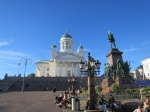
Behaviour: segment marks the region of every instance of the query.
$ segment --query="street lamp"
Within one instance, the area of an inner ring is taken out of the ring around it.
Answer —
[[[85,74],[89,75],[88,76],[88,100],[87,104],[88,110],[94,110],[95,108],[96,101],[95,92],[94,76],[95,75],[97,75],[101,72],[99,71],[101,63],[97,60],[96,62],[90,55],[90,53],[88,53],[88,59],[86,63],[82,62],[82,59],[81,62],[79,64],[79,68],[80,68],[82,73]]]
[[[68,83],[71,84],[72,84],[72,100],[71,98],[72,102],[72,110],[75,110],[75,105],[76,107],[75,102],[75,91],[74,87],[77,82],[78,84],[78,80],[74,78],[74,74],[73,73],[72,78],[69,78],[68,76]]]
[[[18,75],[19,77],[19,72],[21,63],[19,61],[18,65],[19,65],[18,71]]]
[[[19,63],[21,64],[23,59],[24,61],[25,59],[25,67],[23,79],[22,91],[21,92],[25,91],[24,90],[24,81],[26,69],[27,61],[30,60],[32,65],[32,59],[28,58],[27,59],[27,55],[26,58],[22,58]]]

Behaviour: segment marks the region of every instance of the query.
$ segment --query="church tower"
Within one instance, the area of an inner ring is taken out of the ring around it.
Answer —
[[[54,60],[54,58],[57,54],[57,48],[55,44],[55,42],[53,46],[52,44],[50,55],[52,60],[53,58]]]
[[[78,56],[84,57],[84,49],[82,45],[81,44],[78,48],[77,53],[80,55]]]
[[[60,40],[60,52],[73,52],[73,42],[72,38],[68,33],[67,31],[66,34],[63,35]]]

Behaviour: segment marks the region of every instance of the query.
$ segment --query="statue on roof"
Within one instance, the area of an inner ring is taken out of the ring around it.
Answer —
[[[108,42],[110,42],[110,46],[112,50],[112,43],[114,46],[114,48],[116,48],[114,36],[113,38],[113,33],[112,35],[110,31],[109,30],[107,37]]]

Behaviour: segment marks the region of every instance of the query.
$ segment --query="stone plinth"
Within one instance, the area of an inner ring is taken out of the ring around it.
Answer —
[[[111,90],[111,86],[114,82],[115,83],[119,86],[120,91],[121,90],[129,88],[136,88],[137,86],[134,81],[131,77],[119,77],[121,78],[117,78],[113,79],[114,78],[103,79],[102,84],[102,92],[104,92],[105,93],[110,91]]]
[[[137,87],[135,83],[135,82],[132,77],[120,77],[115,79],[115,83],[118,84],[120,90],[129,88],[133,88]]]
[[[106,56],[107,58],[107,62],[112,66],[116,64],[118,59],[122,62],[123,62],[122,55],[123,52],[121,52],[117,49],[114,49],[114,48],[110,50]]]
[[[108,92],[112,89],[110,87],[113,82],[114,84],[114,82],[113,78],[109,78],[107,79],[103,79],[102,84],[102,92],[105,92],[103,93]]]

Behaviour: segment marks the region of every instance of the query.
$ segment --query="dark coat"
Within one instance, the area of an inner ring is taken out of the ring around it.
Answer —
[[[53,91],[55,94],[56,91],[56,87],[54,87]]]

